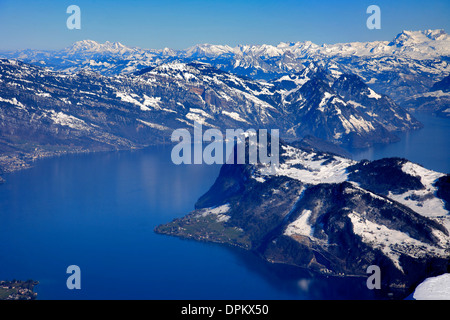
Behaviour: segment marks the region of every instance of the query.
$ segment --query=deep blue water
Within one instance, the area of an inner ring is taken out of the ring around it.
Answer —
[[[358,160],[364,159],[373,160],[388,157],[394,157],[399,156],[422,165],[433,170],[445,173],[450,173],[450,118],[436,117],[429,113],[422,113],[412,113],[416,118],[424,124],[424,128],[399,134],[401,140],[395,143],[384,145],[377,145],[371,148],[360,150],[349,150],[353,155],[353,159]]]
[[[220,245],[204,243],[155,234],[153,230],[155,226],[186,214],[193,209],[195,201],[211,186],[220,171],[218,166],[199,165],[177,166],[170,162],[170,148],[155,147],[140,151],[68,156],[40,161],[34,168],[7,175],[7,183],[0,185],[0,279],[34,279],[41,282],[36,288],[39,299],[284,299],[335,298],[371,295],[365,287],[365,279],[353,279],[349,282],[339,279],[313,278],[306,272],[295,268],[270,264],[248,252]],[[68,290],[66,268],[73,264],[81,267],[81,290]]]
[[[301,269],[268,263],[248,252],[226,246],[186,240],[155,234],[153,230],[155,226],[186,214],[193,209],[195,201],[211,186],[218,174],[219,166],[198,165],[176,166],[170,162],[170,148],[155,147],[136,151],[67,156],[39,161],[34,168],[6,175],[7,182],[0,186],[0,279],[33,279],[41,282],[36,288],[39,299],[360,299],[373,298],[374,293],[366,288],[364,278],[345,279],[312,275]],[[395,145],[399,156],[416,155],[417,161],[437,170],[444,168],[448,173],[449,158],[448,145],[444,139],[449,136],[448,120],[441,122],[437,125],[409,134],[408,139]],[[68,290],[66,286],[66,268],[73,263],[81,268],[81,290]],[[425,141],[422,147],[432,154],[411,152],[410,142]],[[396,151],[387,148],[370,150],[372,157]]]

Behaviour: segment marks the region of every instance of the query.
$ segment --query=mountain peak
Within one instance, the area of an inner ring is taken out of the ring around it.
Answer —
[[[69,47],[71,48],[81,50],[83,49],[86,50],[94,48],[100,46],[100,44],[93,40],[88,39],[84,40],[78,41],[72,44],[73,45]]]
[[[389,44],[390,46],[395,45],[399,47],[407,44],[410,45],[423,43],[432,40],[445,40],[448,38],[448,34],[442,29],[428,29],[430,30],[416,31],[404,30],[395,37],[393,41]]]
[[[127,48],[126,46],[119,42],[114,42],[106,41],[103,46],[113,49],[120,49]]]
[[[185,51],[187,56],[200,57],[210,57],[219,56],[223,54],[232,53],[234,49],[227,45],[218,45],[208,44],[204,43],[206,44],[198,44],[189,48]]]
[[[92,53],[92,52],[97,53],[123,53],[133,50],[119,42],[113,42],[107,41],[103,44],[92,40],[82,40],[76,42],[65,50],[71,53],[87,52]]]
[[[442,40],[448,36],[444,29],[436,29],[434,30],[428,30],[424,31],[424,34],[429,38],[433,40]]]

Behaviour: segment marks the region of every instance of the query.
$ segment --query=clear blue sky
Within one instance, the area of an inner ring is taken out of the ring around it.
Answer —
[[[110,0],[0,0],[0,50],[23,49],[61,49],[79,40],[90,39],[101,42],[108,41],[119,41],[126,45],[158,49],[166,47],[177,49],[182,49],[200,43],[225,44],[233,46],[240,44],[277,44],[282,41],[292,42],[309,40],[318,44],[357,41],[390,40],[402,30],[418,30],[443,28],[450,33],[450,0],[373,0],[331,1],[249,0],[245,1],[227,0],[176,0],[130,0],[126,1]],[[373,3],[381,8],[381,30],[370,30],[366,28],[366,8]],[[70,4],[77,4],[81,9],[81,30],[68,30],[66,26],[67,15],[66,10]]]

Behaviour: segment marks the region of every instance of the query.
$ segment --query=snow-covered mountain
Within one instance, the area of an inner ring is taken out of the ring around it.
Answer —
[[[426,279],[417,287],[411,297],[415,300],[450,300],[450,273],[446,273],[435,277],[431,277]]]
[[[441,56],[450,56],[450,36],[442,29],[436,29],[438,30],[414,31],[404,31],[395,37],[393,41],[389,43],[387,47],[391,48],[393,54],[401,55],[416,59],[424,59],[437,58]]]
[[[219,45],[198,45],[186,50],[145,50],[108,42],[103,45],[86,39],[60,51],[23,51],[4,53],[10,59],[0,59],[0,173],[25,167],[37,158],[65,153],[137,148],[152,144],[168,143],[174,129],[192,127],[195,120],[206,128],[279,129],[282,140],[280,166],[274,169],[261,164],[224,166],[215,184],[196,204],[196,210],[188,216],[158,228],[158,232],[204,240],[226,243],[253,250],[269,261],[292,264],[335,275],[366,275],[367,266],[375,263],[386,271],[383,281],[392,287],[409,287],[428,277],[448,270],[450,240],[449,235],[450,176],[429,170],[401,158],[355,162],[347,158],[300,147],[292,141],[311,135],[341,145],[363,147],[378,143],[396,141],[396,132],[418,128],[422,125],[397,103],[414,93],[446,91],[448,72],[448,35],[441,31],[403,32],[390,42],[351,43],[319,46],[310,42],[282,43],[277,46],[264,45],[231,47]]]
[[[160,63],[158,56],[163,53],[165,57],[170,56],[170,51],[160,51],[128,47],[118,42],[111,42],[107,41],[102,44],[92,40],[84,40],[76,42],[70,46],[61,50],[50,51],[42,50],[21,50],[2,54],[2,56],[15,59],[50,68],[55,71],[61,71],[69,73],[77,72],[82,70],[89,71],[98,72],[105,75],[109,75],[133,72],[139,69]]]
[[[54,113],[61,113],[68,117],[74,117],[83,121],[90,130],[105,128],[109,134],[118,132],[110,125],[131,126],[119,137],[146,144],[149,138],[136,139],[144,130],[134,133],[133,126],[140,126],[144,123],[153,130],[158,126],[168,129],[156,131],[160,137],[168,137],[171,129],[193,125],[194,120],[206,126],[221,128],[278,128],[283,138],[297,139],[309,134],[340,144],[362,147],[377,142],[389,142],[395,140],[395,132],[417,128],[421,126],[413,117],[387,97],[377,93],[365,85],[359,77],[346,74],[333,73],[312,63],[306,66],[302,72],[291,76],[285,76],[270,82],[245,78],[220,70],[208,64],[173,62],[142,70],[137,74],[109,77],[86,71],[70,74],[57,72],[12,60],[0,60],[0,102],[14,108],[9,111],[24,112],[34,119],[33,112],[43,113],[50,117]],[[122,119],[118,122],[112,118],[120,115]],[[99,106],[106,106],[104,111]]]
[[[235,47],[205,44],[178,51],[169,49],[155,50],[128,47],[120,43],[107,42],[103,44],[90,40],[80,41],[67,48],[57,51],[24,50],[13,52],[3,52],[3,56],[26,61],[44,68],[37,68],[10,60],[2,60],[2,82],[1,103],[27,112],[31,122],[50,117],[51,123],[78,131],[75,135],[84,137],[80,146],[91,140],[93,130],[106,130],[100,135],[103,147],[110,148],[146,144],[151,140],[166,140],[169,130],[184,125],[188,126],[195,120],[212,127],[252,127],[281,128],[284,138],[295,139],[310,135],[336,143],[360,147],[379,142],[396,141],[395,132],[418,128],[420,124],[398,104],[412,105],[406,100],[421,94],[435,95],[441,91],[430,92],[432,86],[450,72],[450,67],[446,59],[449,37],[443,30],[418,32],[403,32],[390,42],[351,43],[319,46],[311,42],[283,43],[276,45],[242,45]],[[15,128],[21,116],[11,114],[11,121],[6,127]],[[50,129],[52,136],[70,132]],[[56,114],[68,121],[55,123]],[[110,106],[103,112],[99,112],[98,105]]]
[[[108,76],[133,73],[175,61],[184,63],[197,62],[209,63],[219,69],[238,75],[257,79],[272,80],[286,75],[298,73],[311,61],[347,73],[355,74],[361,77],[365,83],[377,92],[389,96],[398,104],[408,108],[416,108],[410,97],[428,93],[434,84],[450,74],[450,36],[441,29],[420,31],[403,31],[390,41],[358,42],[318,45],[308,41],[301,42],[281,43],[277,45],[241,45],[234,47],[225,45],[201,44],[182,50],[174,50],[167,48],[158,50],[129,47],[117,42],[106,42],[102,44],[91,40],[80,41],[64,49],[53,51],[29,50],[20,50],[12,52],[0,52],[0,57],[16,59],[68,73],[77,72],[81,70],[97,72]],[[437,113],[444,114],[436,109]]]
[[[115,55],[126,56],[140,51],[139,49],[127,47],[119,42],[111,42],[107,41],[103,44],[98,43],[92,40],[83,40],[75,43],[71,46],[65,49],[67,55],[76,55],[87,54],[91,53],[99,55]]]
[[[127,47],[120,43],[107,42],[103,44],[90,40],[80,41],[62,50],[50,51],[21,50],[12,52],[3,52],[0,56],[17,59],[50,67],[54,70],[69,72],[84,70],[96,71],[106,75],[124,74],[134,72],[150,66],[152,67],[175,60],[183,62],[202,61],[213,65],[223,70],[257,79],[273,79],[286,74],[300,72],[305,62],[318,61],[336,64],[348,72],[357,74],[375,90],[388,95],[398,102],[411,95],[426,92],[434,83],[450,73],[448,58],[450,54],[450,37],[443,29],[419,31],[403,31],[390,41],[359,42],[317,45],[309,41],[286,43],[275,45],[241,45],[234,47],[224,45],[202,44],[182,50],[173,50],[166,48],[159,50]]]
[[[366,276],[367,266],[378,265],[382,271],[382,288],[386,293],[398,290],[405,297],[415,286],[426,278],[446,272],[450,259],[450,222],[448,189],[450,176],[429,170],[405,159],[395,158],[358,162],[337,156],[298,148],[282,143],[280,165],[276,168],[261,164],[223,165],[218,177],[207,193],[200,197],[195,206],[195,210],[186,216],[157,227],[155,232],[204,241],[209,241],[228,244],[256,252],[263,258],[271,262],[295,265],[326,274],[345,276]]]
[[[361,147],[397,140],[396,132],[418,128],[422,125],[389,98],[370,89],[358,76],[331,71],[312,63],[305,66],[302,72],[284,76],[273,81],[253,80],[220,70],[208,64],[196,62],[189,63],[173,62],[143,69],[139,73],[109,77],[90,71],[81,71],[71,74],[59,72],[14,60],[0,60],[0,131],[2,138],[0,142],[0,167],[7,171],[29,165],[32,159],[61,153],[134,148],[152,144],[169,143],[172,131],[179,128],[192,129],[195,120],[206,128],[220,128],[224,133],[227,128],[254,129],[279,129],[282,139],[295,140],[310,135],[346,146]]]

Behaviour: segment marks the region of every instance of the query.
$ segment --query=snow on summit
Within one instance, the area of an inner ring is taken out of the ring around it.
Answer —
[[[80,52],[85,52],[108,53],[115,53],[122,54],[130,52],[134,50],[124,45],[119,42],[113,42],[107,41],[103,44],[97,42],[92,40],[82,40],[75,43],[67,49],[68,52],[74,54]]]
[[[254,45],[241,45],[233,47],[226,45],[198,44],[183,50],[175,50],[164,48],[159,50],[128,47],[119,42],[113,42],[107,41],[103,44],[92,40],[84,40],[76,42],[71,46],[62,50],[69,54],[74,55],[81,53],[92,52],[106,54],[120,54],[127,55],[140,53],[145,58],[151,58],[154,54],[161,57],[178,55],[185,58],[204,57],[212,58],[227,55],[238,57],[263,57],[270,58],[290,54],[297,58],[315,57],[346,56],[350,55],[357,56],[390,55],[396,55],[418,59],[427,59],[439,56],[450,56],[450,36],[442,29],[414,31],[402,31],[390,41],[356,42],[318,45],[309,41],[293,42],[289,43],[281,42],[277,46],[268,44]],[[151,56],[145,56],[144,53],[151,53]]]
[[[286,176],[312,185],[322,183],[339,183],[347,180],[347,167],[356,163],[355,161],[348,159],[336,156],[331,157],[326,155],[320,155],[312,152],[308,152],[289,146],[282,145],[280,152],[281,156],[285,157],[285,161],[278,166],[275,170],[275,175],[282,176]],[[259,173],[262,175],[274,173],[265,167],[260,169]]]

